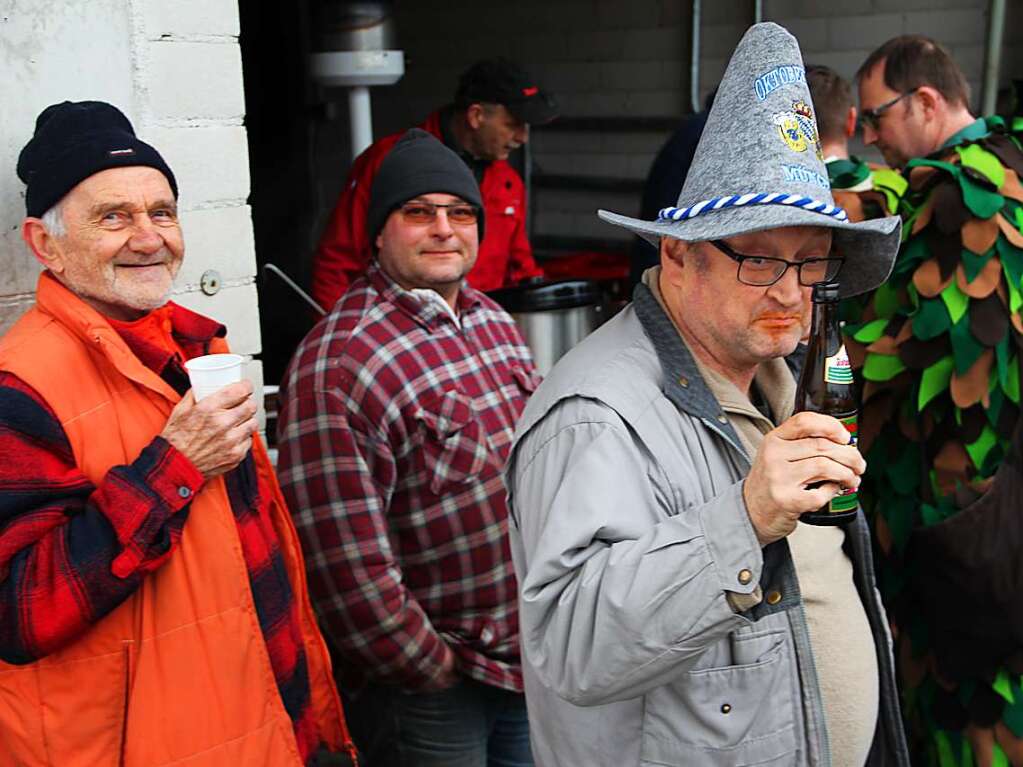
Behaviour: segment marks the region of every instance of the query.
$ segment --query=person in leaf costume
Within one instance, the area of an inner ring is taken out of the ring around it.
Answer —
[[[908,186],[896,201],[903,220],[903,244],[888,282],[874,292],[858,322],[846,323],[847,347],[863,383],[859,443],[869,462],[860,496],[876,527],[881,587],[894,623],[908,729],[917,764],[945,767],[1023,765],[1023,491],[1018,442],[1023,291],[1023,121],[973,117],[968,108],[968,87],[956,64],[936,42],[916,35],[891,40],[872,54],[857,73],[865,143],[876,144],[890,164],[901,169]]]

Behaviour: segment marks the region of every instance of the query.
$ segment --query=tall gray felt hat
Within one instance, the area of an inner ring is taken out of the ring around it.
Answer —
[[[626,228],[657,245],[659,237],[666,236],[692,242],[720,239],[763,230],[801,225],[830,227],[834,230],[834,249],[846,259],[838,276],[841,297],[857,295],[879,286],[890,273],[900,241],[900,218],[891,217],[852,224],[832,196],[800,50],[794,37],[774,22],[752,25],[739,43],[726,70],[676,206],[661,210],[656,221],[646,221],[599,210],[600,219]]]

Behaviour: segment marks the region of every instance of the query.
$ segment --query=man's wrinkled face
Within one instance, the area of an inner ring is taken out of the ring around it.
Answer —
[[[877,119],[876,127],[863,123],[863,140],[866,145],[876,145],[888,165],[895,168],[902,168],[910,159],[928,154],[935,149],[924,124],[922,110],[915,102],[914,95],[909,95],[882,112]],[[884,60],[860,80],[858,85],[861,114],[882,106],[902,95],[888,87],[884,81]]]
[[[511,152],[528,142],[529,134],[529,125],[513,115],[503,104],[489,104],[485,106],[479,126],[475,131],[473,152],[479,158],[487,161],[506,160]]]
[[[809,329],[811,288],[800,285],[796,268],[790,267],[775,284],[766,287],[746,285],[738,280],[738,263],[709,243],[684,243],[671,239],[665,244],[669,257],[683,264],[684,277],[679,302],[681,321],[699,341],[704,351],[728,369],[744,370],[767,360],[790,354]],[[790,261],[827,257],[831,246],[831,232],[828,228],[801,226],[782,228],[727,238],[725,242],[736,252],[745,256],[781,258]]]
[[[47,265],[67,287],[104,315],[119,320],[135,320],[166,303],[175,277],[182,263],[184,247],[175,198],[166,177],[157,169],[136,166],[103,170],[82,181],[64,197],[61,206],[66,234],[52,238],[52,259]]]
[[[430,204],[471,206],[459,197],[443,193],[431,193],[417,196],[390,214],[376,240],[379,262],[383,271],[405,289],[420,288],[434,289],[446,299],[453,300],[462,280],[476,262],[478,247],[478,226],[476,222],[459,224],[451,220],[453,208],[436,208],[434,217],[428,223],[411,220],[429,210]],[[403,210],[415,215],[406,215]]]

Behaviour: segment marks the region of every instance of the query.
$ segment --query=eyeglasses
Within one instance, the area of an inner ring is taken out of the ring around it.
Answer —
[[[735,251],[722,240],[712,240],[710,244],[738,263],[737,278],[741,283],[752,286],[764,287],[772,285],[779,281],[790,267],[797,269],[799,283],[806,288],[818,282],[831,281],[836,277],[844,262],[844,258],[838,257],[812,258],[796,262],[778,258],[743,255]]]
[[[907,97],[913,95],[918,89],[914,88],[872,109],[866,109],[861,111],[859,120],[862,126],[866,126],[876,131],[880,125],[880,120],[884,113],[888,111],[893,106]]]
[[[440,204],[421,201],[413,201],[403,204],[400,210],[405,221],[418,224],[428,224],[434,222],[437,216],[437,209],[444,208],[447,212],[447,218],[450,223],[457,225],[471,225],[477,222],[479,210],[476,206],[463,202],[444,204]]]

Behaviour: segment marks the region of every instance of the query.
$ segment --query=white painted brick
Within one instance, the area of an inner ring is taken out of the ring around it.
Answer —
[[[966,8],[974,8],[981,9],[987,6],[987,0],[874,0],[875,10],[881,12],[907,12],[917,10],[935,12],[939,12],[943,9]]]
[[[197,285],[203,273],[210,269],[216,270],[224,281],[229,282],[255,276],[256,264],[250,207],[246,205],[236,205],[230,207],[184,211],[181,218],[186,245],[186,257],[176,282],[178,286]]]
[[[601,151],[643,155],[656,153],[667,139],[668,133],[648,131],[650,132],[624,133],[607,133],[602,136]]]
[[[0,335],[6,333],[22,314],[30,308],[34,302],[34,295],[20,296],[0,300]]]
[[[598,132],[580,132],[546,131],[541,128],[531,133],[531,142],[534,153],[534,157],[539,158],[552,154],[561,154],[600,151],[604,144],[602,137]]]
[[[830,67],[852,83],[855,73],[873,50],[872,48],[863,48],[857,50],[839,51],[822,53],[813,57],[812,63],[823,65]]]
[[[827,20],[827,35],[830,48],[834,51],[866,48],[872,50],[893,37],[908,32],[905,14],[876,14],[868,16],[838,16]]]
[[[843,0],[841,4],[825,2],[818,0],[764,0],[764,19],[772,21],[778,19],[829,16],[833,15],[838,6],[843,15],[851,15],[868,14],[872,12],[874,0]]]
[[[955,46],[950,49],[951,55],[968,80],[979,80],[983,73],[983,67],[985,48],[983,44]],[[1003,55],[1002,72],[1006,71],[1005,64],[1006,60]]]
[[[784,25],[797,40],[802,51],[824,48],[828,47],[828,28],[831,20],[820,18],[800,18],[788,20]]]
[[[3,239],[4,247],[0,248],[0,301],[5,296],[34,292],[41,267],[38,263],[30,254],[20,237],[19,226],[13,231],[5,232]]]
[[[540,207],[537,211],[535,221],[535,232],[539,234],[550,235],[563,235],[571,231],[573,219],[572,214],[558,211],[550,211]]]
[[[735,23],[734,18],[728,20],[724,23],[710,24],[705,21],[701,28],[701,34],[699,43],[701,58],[710,57],[722,57],[729,58],[747,28],[745,23]]]
[[[906,29],[931,37],[947,46],[963,43],[983,43],[985,36],[987,14],[973,9],[966,10],[951,10],[940,13],[920,11],[906,14]]]
[[[662,61],[660,78],[659,79],[659,87],[663,89],[681,89],[688,83],[690,68],[690,63],[688,59],[684,61],[680,60],[669,60]]]
[[[665,91],[635,92],[629,94],[627,109],[634,115],[659,117],[676,115],[681,116],[686,107],[686,98],[676,90],[663,90]]]
[[[182,208],[186,210],[208,202],[246,199],[250,190],[247,140],[244,126],[209,126],[205,127],[149,128],[144,132],[150,143],[157,147],[175,173],[180,191]]]
[[[148,43],[148,65],[144,70],[144,80],[150,101],[151,112],[156,119],[197,119],[242,118],[245,112],[240,45],[235,44],[160,41]]]
[[[594,90],[601,86],[601,65],[587,62],[557,62],[541,68],[533,67],[526,70],[531,72],[545,88],[556,94],[560,99],[564,93],[574,92],[586,92]]]
[[[625,42],[627,34],[617,30],[591,29],[578,28],[567,35],[567,56],[574,59],[601,62],[621,58],[625,49]],[[561,55],[565,55],[563,48]]]
[[[234,352],[249,355],[258,354],[261,349],[257,291],[254,282],[243,285],[225,288],[213,296],[207,296],[199,291],[176,294],[172,297],[174,301],[199,313],[212,318],[225,325],[228,331],[227,340]]]
[[[596,20],[600,26],[621,30],[628,27],[649,26],[658,22],[663,26],[666,21],[663,15],[663,6],[668,5],[683,5],[675,0],[670,0],[666,3],[661,0],[629,0],[628,4],[619,0],[596,0]]]
[[[151,39],[163,35],[187,36],[192,35],[224,35],[237,37],[239,33],[239,19],[237,3],[230,0],[175,0],[172,4],[162,0],[138,0],[135,4],[141,6],[145,35]]]

